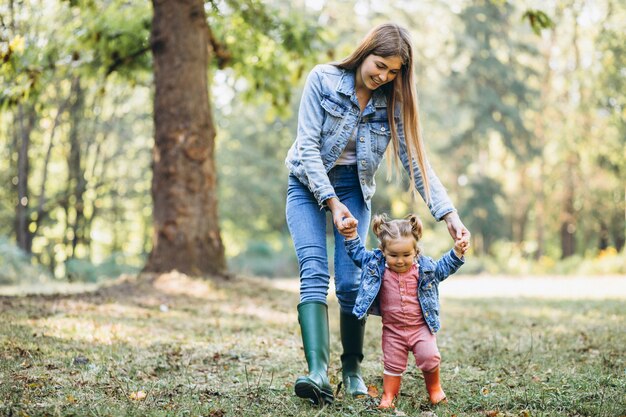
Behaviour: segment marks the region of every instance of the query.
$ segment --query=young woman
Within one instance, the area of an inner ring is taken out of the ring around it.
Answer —
[[[351,313],[359,287],[360,271],[348,256],[343,245],[344,236],[355,226],[360,236],[365,237],[369,228],[371,199],[375,191],[374,175],[390,143],[392,155],[401,162],[411,178],[412,188],[422,196],[436,220],[444,220],[452,237],[469,241],[470,233],[461,221],[443,186],[428,163],[421,135],[413,73],[413,52],[409,32],[397,24],[389,23],[373,28],[352,54],[339,63],[316,66],[308,76],[300,103],[297,136],[287,155],[286,164],[290,171],[286,207],[287,221],[299,262],[300,276],[300,301],[298,313],[309,374],[298,378],[295,384],[295,394],[316,403],[332,403],[333,395],[327,374],[329,359],[329,336],[326,298],[330,279],[326,241],[326,212],[332,213],[335,242],[334,265],[336,294],[340,305],[340,328],[343,350],[341,357],[343,382],[347,394],[355,396],[368,394],[360,372],[365,320],[357,320]],[[342,222],[346,218],[355,218],[355,222]]]

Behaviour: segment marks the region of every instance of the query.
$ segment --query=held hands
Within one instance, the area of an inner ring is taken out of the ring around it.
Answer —
[[[333,222],[339,233],[349,240],[351,240],[357,237],[357,228],[358,222],[352,215],[346,206],[337,199],[334,196],[326,201],[327,205],[332,212]]]
[[[461,221],[457,212],[450,212],[444,216],[450,235],[455,240],[454,250],[457,257],[461,258],[466,253],[470,246],[470,241],[471,235],[469,231]]]
[[[461,259],[469,248],[470,244],[468,239],[468,241],[461,240],[463,239],[459,239],[455,241],[455,244],[453,249],[456,256],[460,259]]]
[[[352,217],[347,218],[343,219],[342,224],[344,232],[340,232],[347,240],[351,240],[355,239],[358,235],[357,228],[358,224],[358,220]]]

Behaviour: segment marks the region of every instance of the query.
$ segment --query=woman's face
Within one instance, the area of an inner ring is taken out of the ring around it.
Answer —
[[[375,55],[369,54],[357,69],[357,87],[365,87],[370,90],[374,90],[382,85],[392,81],[396,78],[400,71],[402,66],[402,59],[397,55],[386,57],[382,57]]]

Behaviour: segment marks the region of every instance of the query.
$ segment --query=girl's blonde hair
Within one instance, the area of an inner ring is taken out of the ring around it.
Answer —
[[[426,153],[421,131],[416,90],[414,79],[413,49],[410,34],[408,30],[394,23],[385,23],[373,28],[350,55],[335,65],[346,70],[355,71],[370,54],[382,57],[399,56],[402,61],[401,71],[393,81],[380,87],[386,95],[388,119],[392,136],[395,166],[398,167],[399,151],[398,129],[394,117],[397,101],[401,106],[402,122],[409,165],[409,171],[411,182],[410,189],[415,195],[415,176],[413,163],[415,159],[422,175],[426,202],[430,203],[430,191],[426,168],[427,162]]]
[[[420,255],[420,250],[417,244],[421,238],[423,226],[421,221],[418,216],[414,214],[410,214],[404,219],[400,219],[390,220],[387,215],[383,213],[384,214],[375,215],[372,221],[372,228],[380,243],[380,249],[384,250],[388,243],[401,237],[413,237],[415,240],[415,249],[417,254]]]

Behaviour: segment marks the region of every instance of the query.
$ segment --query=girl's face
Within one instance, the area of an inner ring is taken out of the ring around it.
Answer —
[[[381,57],[376,55],[370,54],[365,59],[358,68],[356,72],[356,81],[357,87],[365,87],[370,90],[374,90],[382,85],[392,81],[396,78],[400,71],[402,66],[402,60],[399,56]]]
[[[388,268],[395,272],[400,273],[407,272],[411,267],[417,254],[415,248],[415,238],[411,236],[402,236],[399,238],[391,241],[387,243],[383,251],[387,264]]]

